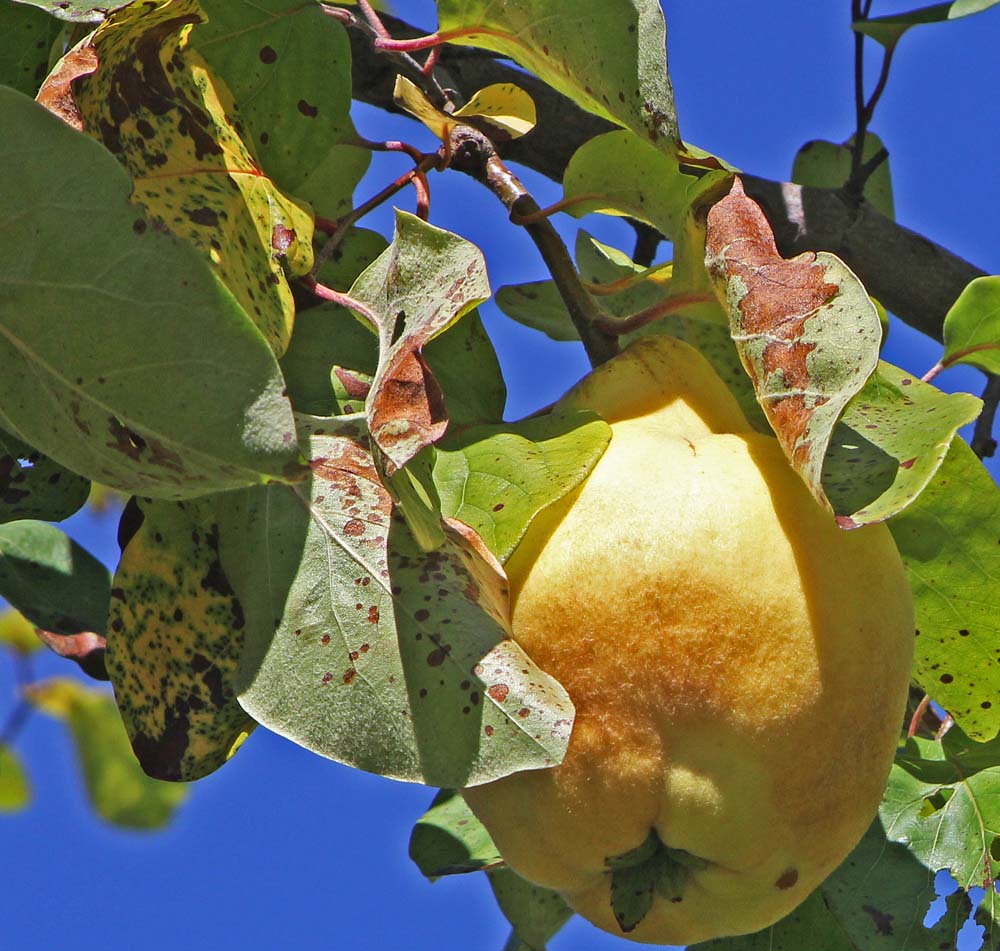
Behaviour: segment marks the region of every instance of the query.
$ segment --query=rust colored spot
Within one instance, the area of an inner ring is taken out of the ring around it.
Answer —
[[[278,57],[276,51],[271,47],[266,45],[259,50],[259,57],[262,63],[269,65],[274,63]]]
[[[495,684],[488,688],[487,693],[494,701],[501,703],[505,701],[509,693],[509,687],[504,684]]]
[[[359,519],[353,518],[347,521],[343,528],[344,534],[345,534],[351,537],[357,537],[363,534],[365,530],[364,523]]]
[[[327,684],[331,681],[333,677],[332,673],[327,672],[323,674],[322,681],[323,684]]]
[[[517,713],[518,717],[522,718],[526,718],[530,714],[530,710],[527,708],[521,708]]]
[[[303,115],[310,118],[315,118],[318,114],[318,108],[312,105],[303,99],[300,99],[297,104],[298,111]]]
[[[360,650],[361,653],[367,653],[370,649],[370,645],[367,643],[365,643],[361,645]]]
[[[326,634],[321,637],[321,643],[325,645],[329,643],[331,639],[330,635]]]
[[[797,883],[799,875],[797,869],[791,868],[782,873],[775,883],[776,888],[784,890],[791,888]]]
[[[487,737],[491,737],[494,732],[494,728],[488,724],[484,729],[484,732]]]
[[[940,678],[940,682],[944,684],[948,684],[952,683],[954,679],[952,675],[945,673],[947,674],[942,674]]]
[[[493,506],[493,512],[497,512],[501,511],[504,507],[504,503],[499,503]]]
[[[356,676],[357,672],[355,668],[351,667],[346,670],[343,676],[343,680],[344,684],[350,684]]]
[[[380,614],[378,609],[375,605],[368,608],[368,622],[373,624],[377,624],[380,618]]]
[[[357,661],[359,657],[358,651],[352,651],[348,654],[351,661]]]
[[[913,466],[916,461],[916,456],[899,464],[901,469],[909,469]]]

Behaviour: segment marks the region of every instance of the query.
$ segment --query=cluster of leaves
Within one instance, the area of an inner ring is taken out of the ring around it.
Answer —
[[[491,295],[482,253],[463,238],[399,211],[391,241],[359,227],[353,194],[375,147],[353,129],[349,26],[358,15],[296,0],[135,0],[107,4],[3,0],[0,28],[0,152],[0,593],[27,619],[0,641],[25,654],[33,636],[114,685],[115,700],[64,679],[26,687],[26,701],[70,724],[96,803],[111,774],[131,777],[105,816],[135,825],[163,822],[184,788],[153,782],[122,761],[116,707],[142,770],[159,780],[192,781],[224,765],[258,723],[325,757],[392,777],[453,790],[562,760],[574,721],[571,698],[511,640],[504,565],[535,514],[585,480],[610,438],[607,424],[589,413],[549,412],[518,423],[503,422],[505,383],[475,308]],[[702,349],[762,430],[772,430],[816,499],[847,529],[888,519],[910,575],[920,627],[914,680],[955,718],[943,740],[911,739],[897,759],[880,820],[844,866],[790,918],[761,935],[712,943],[726,949],[823,947],[940,946],[971,906],[964,890],[935,929],[919,929],[930,872],[948,867],[963,888],[987,887],[982,922],[993,923],[999,830],[978,799],[999,767],[1000,634],[988,594],[1000,574],[995,529],[1000,493],[971,451],[954,436],[981,408],[969,394],[947,394],[879,358],[884,316],[845,264],[827,253],[782,259],[766,219],[725,163],[680,141],[664,49],[665,23],[656,0],[587,2],[588,30],[578,30],[579,0],[518,0],[500,5],[438,0],[439,29],[424,45],[459,42],[509,57],[581,107],[619,127],[584,144],[565,170],[563,207],[575,215],[603,213],[640,221],[673,242],[673,262],[652,267],[580,233],[574,271],[553,270],[553,281],[502,288],[496,299],[506,314],[559,340],[674,334]],[[516,877],[457,795],[443,793],[413,833],[412,856],[428,877],[485,869],[515,932],[510,947],[541,948],[570,915],[562,899]],[[482,89],[459,111],[443,108],[427,70],[397,84],[398,101],[443,139],[438,155],[418,157],[408,183],[450,163],[463,128],[500,144],[531,129],[535,108],[516,86]],[[947,318],[941,368],[961,361],[1000,373],[1000,278],[970,284]],[[114,577],[54,525],[84,505],[91,481],[125,494]],[[882,146],[866,135],[861,148],[810,142],[795,162],[798,181],[839,187]],[[977,12],[991,3],[956,2],[856,25],[891,52],[909,27]],[[13,752],[0,735],[0,808],[20,805],[27,792]],[[891,215],[891,186],[885,165],[864,183],[867,199]]]

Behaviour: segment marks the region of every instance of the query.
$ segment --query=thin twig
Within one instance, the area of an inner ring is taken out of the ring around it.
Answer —
[[[634,314],[621,318],[605,314],[598,320],[598,326],[611,335],[622,336],[635,331],[666,315],[679,312],[691,306],[713,302],[716,298],[700,294],[683,294],[670,297]]]
[[[976,421],[971,446],[973,450],[980,459],[993,457],[997,447],[997,442],[993,435],[994,421],[1000,399],[1000,377],[992,374],[987,374],[987,382],[982,395],[984,406],[980,415]]]
[[[632,257],[633,261],[641,267],[647,267],[651,266],[655,258],[657,250],[663,238],[659,231],[644,222],[632,220],[631,223],[636,233],[636,241]]]
[[[927,710],[931,699],[929,694],[925,694],[912,715],[907,732],[907,737],[911,738],[915,736],[919,729],[925,713]]]
[[[524,186],[501,160],[489,139],[478,130],[460,125],[451,129],[452,167],[464,172],[486,186],[505,205],[512,220],[529,220],[524,227],[538,249],[563,300],[593,367],[604,363],[618,352],[617,340],[600,326],[607,316],[601,307],[585,290],[564,243],[550,221],[544,217],[538,218],[539,206]]]

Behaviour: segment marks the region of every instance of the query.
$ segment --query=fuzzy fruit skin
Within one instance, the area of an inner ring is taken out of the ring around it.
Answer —
[[[563,403],[596,410],[613,426],[610,446],[582,487],[537,516],[507,566],[513,595],[513,635],[539,665],[561,681],[576,704],[576,723],[564,763],[552,769],[522,772],[464,793],[511,867],[529,880],[560,891],[576,911],[604,930],[621,935],[610,904],[611,878],[604,861],[638,847],[654,828],[663,843],[709,861],[707,867],[689,872],[680,901],[659,897],[628,938],[643,942],[680,945],[763,929],[791,911],[847,856],[875,816],[899,736],[912,662],[914,621],[909,585],[890,533],[881,525],[844,533],[812,498],[772,437],[753,432],[728,390],[700,354],[672,338],[646,338],[586,378]]]

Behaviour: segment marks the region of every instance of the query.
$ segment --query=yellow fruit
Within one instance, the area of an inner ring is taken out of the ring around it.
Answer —
[[[699,353],[674,339],[646,338],[595,372],[564,398],[563,405],[596,410],[612,425],[612,443],[582,487],[539,515],[507,565],[513,594],[513,635],[539,665],[561,681],[576,704],[576,723],[564,763],[552,769],[522,772],[464,793],[512,869],[532,881],[560,891],[576,911],[608,932],[622,934],[611,905],[611,861],[648,841],[651,829],[666,848],[671,875],[629,937],[644,942],[680,945],[759,930],[789,913],[846,857],[875,816],[898,738],[913,652],[913,612],[907,580],[889,531],[881,525],[844,533],[812,498],[772,437],[754,433],[728,390]]]

